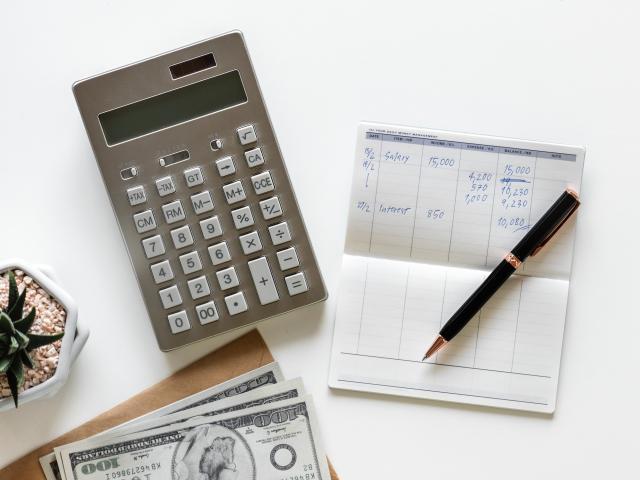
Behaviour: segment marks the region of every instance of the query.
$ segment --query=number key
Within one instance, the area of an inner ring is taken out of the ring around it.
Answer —
[[[191,327],[187,314],[184,310],[182,310],[173,314],[172,314],[167,317],[169,322],[171,333],[176,334],[190,329]]]
[[[230,260],[231,256],[229,252],[228,247],[226,242],[222,242],[209,247],[208,246],[208,251],[213,265],[218,265],[226,262]]]
[[[205,276],[203,276],[190,280],[187,282],[191,297],[194,299],[197,299],[209,295],[210,291],[208,283]]]
[[[229,268],[216,272],[216,274],[219,283],[222,290],[226,290],[234,287],[239,285],[239,282],[236,271],[234,267],[229,267]]]
[[[196,306],[196,313],[199,321],[203,325],[216,321],[219,317],[217,310],[213,301],[211,301],[204,304]]]
[[[220,222],[217,216],[214,216],[200,221],[200,225],[204,239],[206,240],[220,236],[223,232]]]
[[[168,309],[178,305],[182,304],[182,299],[177,286],[173,285],[169,287],[159,291],[159,293],[164,309]]]
[[[178,249],[191,245],[194,243],[192,235],[189,226],[184,226],[177,229],[171,231],[171,235],[175,248]]]
[[[165,248],[164,244],[160,235],[156,235],[145,239],[142,242],[146,258],[150,259],[165,254]]]
[[[156,264],[150,266],[152,275],[156,284],[159,284],[174,278],[174,275],[170,264],[168,260],[166,260]]]
[[[179,258],[184,274],[187,275],[202,269],[202,264],[198,252],[194,251],[180,256]]]

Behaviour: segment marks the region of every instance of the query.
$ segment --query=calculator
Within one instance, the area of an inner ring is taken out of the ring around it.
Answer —
[[[132,263],[160,349],[167,351],[326,299],[327,294],[241,32],[234,31],[74,83],[73,92]]]

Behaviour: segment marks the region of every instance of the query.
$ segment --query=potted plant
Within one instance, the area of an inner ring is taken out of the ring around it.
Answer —
[[[88,332],[77,329],[77,308],[75,302],[56,282],[50,268],[29,265],[24,262],[14,260],[0,263],[0,411],[5,410],[32,400],[53,395],[62,387],[68,377],[70,367],[87,340]]]

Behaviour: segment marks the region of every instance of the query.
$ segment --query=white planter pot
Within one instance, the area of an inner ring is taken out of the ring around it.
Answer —
[[[19,395],[19,406],[33,400],[50,397],[59,391],[68,378],[71,366],[84,346],[89,336],[89,330],[77,325],[78,308],[76,303],[72,298],[57,282],[55,275],[51,267],[40,265],[33,265],[18,259],[11,259],[4,261],[0,261],[0,275],[9,270],[22,270],[27,274],[62,305],[66,311],[65,334],[62,341],[57,368],[53,376],[44,382],[25,391]],[[0,412],[15,408],[13,399],[11,397],[0,400]]]

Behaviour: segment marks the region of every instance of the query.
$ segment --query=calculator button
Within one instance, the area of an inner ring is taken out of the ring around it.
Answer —
[[[165,248],[164,244],[160,235],[156,235],[142,240],[142,243],[146,258],[150,259],[165,254]]]
[[[175,248],[178,249],[191,245],[194,243],[192,235],[189,226],[184,226],[177,229],[171,231],[171,235]]]
[[[292,296],[308,291],[308,288],[304,274],[305,273],[300,272],[290,276],[284,278],[287,286],[289,295]]]
[[[263,249],[258,233],[255,231],[250,233],[243,235],[239,237],[242,249],[245,255],[249,255]]]
[[[223,146],[223,141],[220,139],[215,139],[210,142],[210,146],[213,151],[217,151],[221,149]]]
[[[138,233],[144,233],[151,230],[155,229],[157,225],[156,224],[154,216],[152,210],[147,210],[136,214],[133,216],[134,222]]]
[[[176,201],[163,205],[162,209],[165,219],[168,224],[171,224],[185,219],[185,214],[180,200],[176,200]]]
[[[264,159],[262,155],[261,148],[257,147],[244,153],[247,165],[250,167],[255,167],[264,164]]]
[[[204,239],[209,239],[214,238],[219,236],[223,233],[221,225],[219,220],[217,216],[214,216],[200,221],[200,225]]]
[[[127,194],[130,205],[133,206],[145,203],[147,199],[146,196],[145,190],[143,186],[140,185],[135,187],[127,189]]]
[[[258,195],[266,193],[274,190],[274,185],[269,171],[266,171],[259,174],[252,176],[251,179],[255,192]]]
[[[184,176],[188,187],[193,187],[204,183],[204,179],[200,167],[195,167],[184,171]]]
[[[279,298],[267,260],[264,256],[248,262],[249,269],[255,286],[256,288],[261,305],[272,303],[280,299]]]
[[[278,245],[290,241],[291,237],[287,222],[282,222],[282,223],[274,225],[268,228],[271,238],[273,245]]]
[[[196,312],[198,319],[202,325],[204,325],[218,320],[219,316],[214,301],[209,302],[196,306]]]
[[[246,145],[255,142],[257,138],[253,125],[247,125],[237,129],[237,133],[239,141],[240,141],[241,145]]]
[[[216,275],[221,289],[224,290],[238,286],[239,282],[236,271],[234,267],[230,267],[223,270],[216,272]]]
[[[297,253],[294,247],[286,249],[277,252],[277,257],[280,268],[283,271],[300,266],[299,265],[299,260],[297,256]]]
[[[191,200],[193,207],[194,211],[197,215],[213,210],[214,206],[211,196],[209,191],[205,191],[191,196]]]
[[[170,194],[175,192],[175,185],[171,176],[167,176],[156,180],[156,185],[159,196],[163,197]]]
[[[151,270],[155,283],[159,284],[174,278],[174,275],[170,264],[168,260],[166,260],[150,266]]]
[[[230,315],[235,315],[243,312],[248,309],[244,295],[242,292],[239,292],[225,297],[225,302]]]
[[[165,289],[159,291],[159,293],[164,309],[168,309],[178,305],[182,304],[182,299],[178,289],[176,285],[173,285]]]
[[[277,195],[268,199],[264,200],[259,203],[262,214],[265,220],[269,220],[277,217],[282,214],[282,210]]]
[[[236,170],[233,160],[231,156],[226,156],[216,161],[216,166],[220,176],[224,177],[225,176],[233,174],[237,171]]]
[[[241,229],[253,225],[254,221],[251,210],[249,206],[247,206],[231,211],[232,216],[236,229]]]
[[[173,314],[172,314],[167,317],[169,322],[171,333],[176,334],[190,329],[191,327],[187,314],[184,310],[182,310]]]
[[[242,201],[246,199],[246,195],[241,181],[237,181],[223,186],[223,190],[228,204],[233,204]]]
[[[222,242],[215,245],[208,247],[208,251],[213,265],[218,265],[226,262],[230,260],[231,258],[228,247],[226,242]]]
[[[194,272],[198,271],[202,269],[202,264],[198,252],[194,251],[180,256],[179,258],[182,269],[185,275],[188,275]]]
[[[210,293],[209,285],[207,281],[205,275],[191,280],[190,279],[187,283],[191,297],[195,300],[196,299],[209,295]]]

